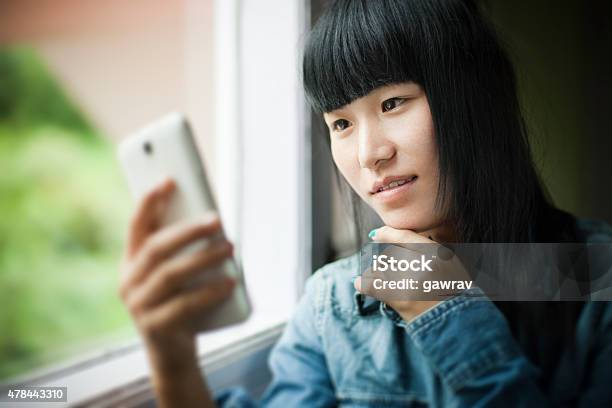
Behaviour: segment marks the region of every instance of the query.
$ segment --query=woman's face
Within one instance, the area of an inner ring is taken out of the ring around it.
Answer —
[[[437,149],[432,119],[427,98],[420,86],[412,82],[408,82],[381,87],[341,108],[323,115],[330,132],[332,155],[335,163],[347,181],[363,200],[374,209],[386,225],[399,229],[410,229],[419,232],[434,230],[442,225],[442,216],[434,211],[439,178]]]

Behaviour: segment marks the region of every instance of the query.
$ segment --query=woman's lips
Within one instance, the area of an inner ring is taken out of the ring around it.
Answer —
[[[377,200],[381,202],[388,203],[396,200],[402,197],[406,192],[410,190],[419,177],[415,176],[403,184],[380,191],[379,191],[371,195]]]

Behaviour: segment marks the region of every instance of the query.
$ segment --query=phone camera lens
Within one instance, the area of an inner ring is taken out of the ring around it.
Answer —
[[[146,154],[151,155],[153,151],[153,147],[152,146],[149,142],[145,142],[143,146],[143,148]]]

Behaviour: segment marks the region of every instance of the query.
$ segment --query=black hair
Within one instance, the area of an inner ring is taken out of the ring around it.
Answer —
[[[526,128],[519,103],[515,73],[512,64],[495,31],[483,16],[477,4],[469,0],[338,0],[332,2],[313,28],[306,43],[303,60],[303,82],[307,98],[316,113],[330,112],[366,95],[380,86],[412,81],[420,85],[427,96],[433,121],[439,158],[440,181],[436,203],[455,227],[459,242],[573,242],[575,235],[574,217],[555,209],[539,178],[533,162]],[[497,304],[506,317],[516,336],[547,375],[553,370],[555,356],[563,347],[563,337],[573,332],[577,315],[583,304],[565,303],[534,303],[509,302]],[[364,243],[366,234],[360,227],[358,204],[362,201],[351,191],[358,246]],[[539,337],[549,337],[554,346],[542,351],[536,344]]]

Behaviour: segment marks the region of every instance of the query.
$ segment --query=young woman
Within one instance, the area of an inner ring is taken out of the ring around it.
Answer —
[[[612,406],[609,376],[612,365],[612,309],[607,302],[497,303],[458,296],[442,301],[379,302],[364,308],[359,299],[358,260],[355,255],[327,265],[311,277],[295,313],[269,358],[274,380],[259,403],[237,389],[211,397],[196,361],[192,320],[227,298],[233,282],[216,282],[189,293],[178,292],[183,282],[202,269],[230,256],[232,246],[226,242],[189,257],[171,257],[175,251],[220,229],[219,219],[211,216],[201,222],[160,229],[155,226],[174,187],[170,180],[148,195],[134,215],[123,270],[121,293],[143,337],[150,359],[155,387],[161,406],[332,406]],[[333,2],[314,28],[305,47],[303,66],[304,87],[314,109],[322,113],[328,128],[333,161],[357,200],[372,207],[386,224],[369,235],[376,242],[407,243],[461,242],[610,242],[612,229],[604,223],[580,220],[551,206],[534,168],[519,106],[513,69],[493,31],[470,0],[340,0]]]

